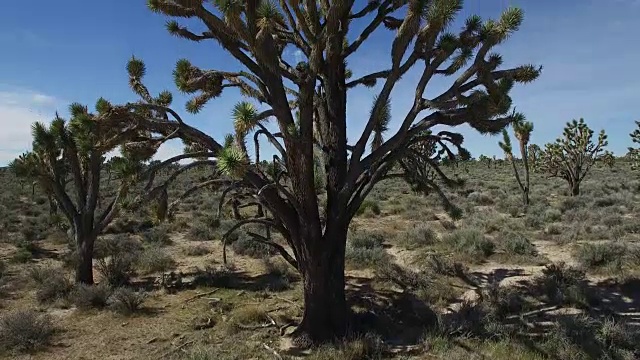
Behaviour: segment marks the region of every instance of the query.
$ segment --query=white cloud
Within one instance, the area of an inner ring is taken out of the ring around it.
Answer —
[[[0,132],[0,166],[4,166],[20,154],[28,150],[31,144],[31,126],[33,122],[40,121],[47,122],[55,115],[56,106],[59,102],[55,97],[37,92],[28,90],[18,89],[0,91],[0,128],[3,128]]]

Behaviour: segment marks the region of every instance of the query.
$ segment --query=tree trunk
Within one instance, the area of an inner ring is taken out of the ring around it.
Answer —
[[[93,284],[93,257],[94,239],[90,236],[84,235],[84,232],[76,230],[75,234],[78,254],[78,261],[76,269],[75,278],[76,283],[81,283],[91,285]]]
[[[527,207],[528,206],[530,201],[529,198],[529,193],[528,189],[527,189],[523,191],[523,202],[525,207]]]
[[[304,283],[304,309],[303,318],[293,335],[294,339],[302,345],[319,344],[329,342],[345,337],[349,328],[349,314],[345,294],[345,245],[346,233],[339,239],[322,239],[321,244],[329,245],[330,249],[319,245],[314,252],[310,251],[309,261],[299,263]]]
[[[579,182],[575,182],[571,184],[571,196],[578,196],[580,193],[580,184]]]

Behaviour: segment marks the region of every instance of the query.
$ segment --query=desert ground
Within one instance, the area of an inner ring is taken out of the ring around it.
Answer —
[[[122,214],[97,241],[94,268],[98,285],[89,288],[72,285],[72,245],[58,217],[50,215],[47,197],[3,168],[0,179],[0,212],[1,310],[6,334],[19,338],[23,332],[49,339],[46,344],[8,348],[0,356],[17,359],[417,359],[635,359],[640,353],[640,181],[627,162],[618,160],[613,168],[598,163],[583,183],[581,196],[570,197],[566,183],[532,172],[531,205],[525,210],[510,166],[506,163],[490,164],[474,161],[443,167],[447,173],[465,180],[464,186],[446,191],[451,201],[463,210],[462,218],[454,221],[444,212],[437,196],[416,195],[401,180],[389,180],[378,184],[351,225],[347,249],[347,295],[361,334],[337,347],[302,350],[293,345],[287,336],[301,317],[302,289],[296,271],[266,246],[253,242],[240,232],[228,249],[228,263],[223,265],[221,236],[233,223],[230,212],[218,225],[211,219],[220,194],[204,191],[185,200],[173,219],[157,224],[148,210]],[[183,179],[170,190],[176,193],[188,185],[189,179]],[[124,287],[108,286],[119,281]]]

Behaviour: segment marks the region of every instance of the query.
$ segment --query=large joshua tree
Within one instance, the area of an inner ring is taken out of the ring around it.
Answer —
[[[582,181],[588,173],[608,144],[607,137],[603,129],[600,132],[596,142],[593,141],[594,131],[589,128],[583,119],[581,118],[567,123],[563,132],[564,138],[558,138],[554,143],[546,144],[545,149],[541,155],[540,164],[541,169],[552,177],[558,177],[564,179],[568,183],[572,196],[576,196],[580,194],[580,185]]]
[[[92,258],[95,240],[118,213],[121,201],[126,197],[142,167],[142,162],[151,157],[157,148],[150,145],[148,136],[144,136],[145,142],[135,144],[139,131],[134,127],[103,115],[110,113],[111,105],[102,98],[97,102],[95,114],[88,111],[87,107],[77,103],[70,105],[71,117],[68,121],[58,116],[48,125],[38,122],[32,125],[32,150],[22,155],[9,165],[17,175],[33,179],[44,192],[55,200],[73,232],[78,255],[75,279],[78,283],[93,284]],[[122,155],[111,159],[109,163],[120,180],[115,192],[111,193],[101,185],[105,155],[127,141],[127,146],[120,147]],[[101,199],[107,201],[99,206]]]
[[[519,119],[513,122],[513,128],[516,139],[518,140],[519,148],[524,169],[524,181],[521,179],[519,171],[516,164],[516,160],[513,155],[513,150],[510,137],[506,129],[502,129],[503,137],[503,141],[498,144],[505,154],[506,159],[511,162],[515,177],[523,195],[523,203],[525,207],[529,205],[530,181],[528,145],[533,127],[533,123]]]
[[[481,133],[497,133],[519,116],[513,110],[509,92],[515,84],[534,81],[541,69],[530,64],[501,70],[502,57],[491,51],[518,29],[523,19],[523,11],[508,8],[497,21],[471,16],[457,32],[449,32],[450,25],[462,7],[461,0],[380,0],[358,5],[353,1],[252,1],[149,0],[151,10],[178,20],[188,18],[201,22],[206,31],[196,33],[174,19],[167,22],[167,31],[178,37],[219,47],[236,59],[239,70],[233,72],[198,68],[185,59],[178,61],[173,75],[179,90],[195,96],[187,103],[187,111],[196,113],[210,100],[233,88],[262,105],[264,111],[245,101],[233,114],[235,133],[222,143],[184,122],[174,110],[145,102],[147,91],[142,84],[144,65],[130,66],[129,73],[135,91],[142,96],[142,101],[113,111],[112,116],[141,116],[131,109],[147,109],[157,115],[145,118],[149,128],[164,135],[174,133],[200,151],[175,157],[167,161],[203,156],[213,159],[224,178],[233,186],[248,189],[246,193],[266,208],[268,216],[241,220],[238,226],[251,223],[265,225],[280,233],[286,244],[277,244],[256,234],[251,234],[256,240],[272,245],[300,271],[303,280],[305,304],[303,318],[293,336],[317,343],[345,335],[350,327],[345,294],[344,262],[348,226],[363,201],[378,182],[389,177],[403,177],[422,192],[440,191],[432,175],[445,176],[437,165],[443,156],[454,158],[461,148],[462,136],[448,131],[434,131],[438,127],[452,127],[467,124]],[[389,65],[371,73],[357,74],[348,69],[347,62],[356,61],[363,44],[369,42],[373,33],[385,28],[395,34],[389,46]],[[351,91],[363,86],[376,88],[377,94],[358,137],[351,144],[347,139],[347,102]],[[393,133],[382,137],[389,127],[390,96],[400,79],[412,69],[417,72],[413,104],[399,117]],[[263,138],[274,148],[274,174],[269,174],[260,165],[260,152],[250,157],[244,142],[252,135],[255,145]],[[453,78],[448,89],[435,97],[425,97],[425,88],[434,78]],[[290,64],[285,53],[291,51],[297,51],[303,59],[296,64]],[[275,122],[275,132],[266,126],[269,121]]]

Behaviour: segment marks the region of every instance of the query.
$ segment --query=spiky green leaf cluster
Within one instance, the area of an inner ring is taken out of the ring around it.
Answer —
[[[224,174],[236,178],[242,178],[245,174],[250,164],[246,153],[241,148],[234,144],[224,148],[217,154],[217,163],[218,169]]]

